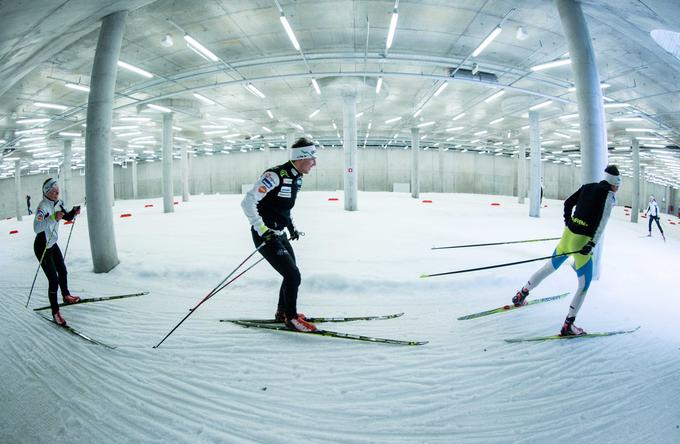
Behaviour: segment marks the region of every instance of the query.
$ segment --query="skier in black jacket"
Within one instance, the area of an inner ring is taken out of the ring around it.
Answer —
[[[597,183],[590,183],[582,186],[564,202],[564,214],[565,228],[562,236],[553,254],[555,256],[566,253],[575,252],[570,255],[574,257],[574,268],[578,277],[578,288],[570,305],[569,311],[560,333],[563,336],[569,336],[585,334],[584,330],[574,325],[575,318],[583,302],[591,281],[593,269],[592,260],[592,251],[595,246],[602,236],[613,207],[616,203],[615,195],[621,184],[621,179],[618,169],[615,165],[610,165],[605,170],[605,179]],[[544,279],[562,265],[569,255],[562,256],[554,257],[535,273],[531,277],[523,287],[517,292],[512,301],[515,306],[521,306],[526,304],[525,300],[530,290],[536,287]]]
[[[279,293],[278,306],[275,316],[276,321],[285,323],[288,328],[300,331],[315,331],[316,327],[305,320],[304,315],[297,313],[297,296],[301,278],[293,250],[283,230],[287,228],[291,240],[299,239],[300,234],[296,228],[290,213],[302,184],[303,175],[309,173],[316,164],[316,149],[312,141],[300,137],[291,148],[291,160],[285,163],[266,170],[242,200],[242,208],[251,225],[251,234],[256,247],[266,243],[259,251],[272,266],[283,278]]]

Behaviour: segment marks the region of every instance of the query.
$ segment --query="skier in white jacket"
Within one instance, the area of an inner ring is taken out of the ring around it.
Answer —
[[[649,221],[648,226],[648,230],[649,232],[648,237],[652,237],[652,221],[655,221],[657,225],[665,242],[665,237],[664,232],[660,224],[659,209],[658,205],[653,195],[651,195],[646,213]]]
[[[59,224],[62,219],[72,221],[80,212],[80,207],[76,206],[67,212],[63,207],[63,203],[59,198],[60,191],[56,179],[50,178],[43,183],[43,199],[36,209],[34,223],[34,231],[36,235],[34,243],[34,252],[49,282],[48,295],[54,321],[57,325],[65,326],[66,322],[60,313],[57,297],[57,289],[61,289],[63,301],[68,304],[76,303],[81,299],[69,293],[67,278],[67,271],[61,251],[57,243]]]

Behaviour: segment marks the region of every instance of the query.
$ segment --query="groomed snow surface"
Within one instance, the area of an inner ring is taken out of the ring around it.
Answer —
[[[636,333],[603,338],[509,344],[503,339],[558,334],[571,298],[474,320],[458,321],[459,316],[504,305],[542,262],[465,274],[420,279],[419,275],[548,256],[556,245],[555,241],[470,249],[431,251],[432,246],[542,238],[562,235],[562,203],[548,199],[541,218],[528,218],[528,204],[519,205],[516,198],[478,195],[425,194],[419,199],[396,193],[359,193],[360,212],[344,212],[342,192],[301,192],[293,215],[305,237],[293,243],[302,275],[298,310],[312,316],[369,315],[405,312],[403,317],[391,320],[325,324],[327,329],[381,337],[430,341],[425,346],[397,346],[256,329],[218,322],[222,318],[270,318],[275,310],[280,278],[264,261],[203,305],[159,349],[152,348],[191,308],[253,250],[248,224],[241,211],[239,195],[192,196],[191,201],[177,205],[173,214],[163,214],[161,200],[118,201],[113,209],[120,265],[106,275],[92,273],[85,209],[75,225],[66,260],[72,293],[86,298],[148,290],[148,296],[64,308],[61,313],[73,327],[119,348],[110,350],[87,342],[40,319],[24,306],[37,263],[32,251],[32,217],[0,221],[0,284],[2,288],[0,384],[0,443],[171,443],[433,443],[548,443],[680,443],[680,307],[678,270],[680,227],[662,217],[668,240],[665,244],[654,227],[654,236],[647,239],[646,219],[631,225],[622,207],[616,207],[605,236],[601,279],[593,283],[576,323],[590,332],[640,328]],[[530,294],[532,299],[576,290],[576,275],[567,263]],[[40,271],[30,307],[47,305],[46,277]],[[70,226],[60,227],[60,246],[64,249]]]

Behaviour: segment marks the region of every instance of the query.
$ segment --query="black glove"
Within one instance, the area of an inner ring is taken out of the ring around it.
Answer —
[[[587,255],[591,253],[593,248],[595,247],[595,244],[591,241],[589,241],[580,251],[579,253],[585,255]]]
[[[277,234],[272,230],[268,229],[268,230],[264,232],[261,236],[265,243],[270,244],[274,243],[277,239]]]
[[[288,229],[290,236],[290,240],[298,240],[300,236],[300,232],[293,226],[289,226]]]

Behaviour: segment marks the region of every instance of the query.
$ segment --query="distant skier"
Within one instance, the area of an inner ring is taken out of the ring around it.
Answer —
[[[57,297],[57,289],[61,289],[63,301],[68,304],[77,303],[81,298],[70,294],[67,281],[67,271],[60,248],[57,243],[58,237],[59,221],[63,219],[69,221],[73,220],[76,215],[80,214],[80,206],[75,206],[67,213],[63,207],[63,203],[59,198],[60,191],[56,179],[48,178],[42,186],[43,198],[36,210],[34,221],[34,229],[36,236],[34,243],[34,252],[49,282],[48,295],[54,322],[65,327],[66,322],[60,313]]]
[[[593,267],[592,260],[592,250],[602,236],[613,207],[616,203],[616,194],[621,184],[621,179],[618,169],[615,165],[610,165],[605,170],[605,179],[597,183],[590,183],[582,186],[564,202],[564,214],[565,228],[562,236],[553,254],[556,255],[573,252],[574,266],[578,279],[578,287],[571,302],[569,311],[561,330],[560,335],[569,336],[586,334],[584,330],[574,325],[575,318],[584,300],[592,278]],[[526,304],[525,300],[531,290],[537,286],[548,276],[561,266],[568,257],[567,255],[553,258],[531,276],[527,282],[516,294],[512,299],[514,306],[521,306]]]
[[[279,322],[283,322],[288,328],[300,331],[315,331],[316,327],[305,320],[304,315],[297,313],[297,296],[301,278],[293,250],[283,230],[287,227],[291,240],[299,239],[300,234],[295,227],[290,213],[302,184],[302,176],[309,173],[316,164],[317,153],[313,142],[305,138],[300,138],[291,146],[291,160],[283,164],[270,168],[264,172],[244,198],[241,205],[251,225],[251,234],[256,247],[263,243],[267,244],[259,250],[262,255],[283,278],[279,293],[278,305],[275,318]]]
[[[31,199],[30,195],[27,195],[26,198],[26,202],[27,206],[28,214],[29,215],[33,214],[31,208]]]
[[[656,221],[656,224],[660,231],[663,239],[665,242],[665,236],[662,228],[660,224],[659,209],[658,205],[653,195],[651,194],[648,207],[646,211],[646,216],[647,214],[649,220],[648,225],[648,230],[649,232],[648,237],[652,237],[652,221]]]

